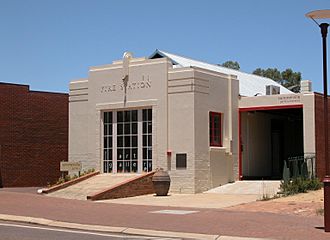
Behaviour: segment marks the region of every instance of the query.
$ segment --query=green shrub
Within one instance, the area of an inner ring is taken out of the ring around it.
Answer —
[[[307,186],[308,190],[318,190],[322,188],[322,182],[320,182],[318,178],[312,178],[311,180],[310,178],[308,182],[307,180]]]
[[[65,175],[64,179],[65,181],[66,182],[71,180],[71,176],[69,175]]]
[[[58,185],[64,183],[65,182],[65,178],[61,177],[60,177],[54,185]],[[53,185],[52,184],[52,186],[53,186]]]
[[[82,176],[96,171],[95,170],[93,167],[92,169],[84,170],[82,174],[79,176]]]
[[[67,181],[73,180],[79,177],[79,176],[75,174],[72,176],[71,176],[68,174],[63,177],[65,178],[61,177],[59,178],[55,184],[47,184],[48,187],[50,187],[61,184],[65,182],[69,182]],[[81,178],[83,176],[90,173],[95,172],[95,169],[87,169],[89,170],[84,170],[80,175]]]
[[[282,181],[280,186],[281,192],[284,196],[287,196],[296,194],[300,193],[304,193],[311,190],[317,190],[321,188],[322,186],[321,182],[316,178],[307,179],[302,177],[299,177],[295,178],[291,181],[286,182]]]

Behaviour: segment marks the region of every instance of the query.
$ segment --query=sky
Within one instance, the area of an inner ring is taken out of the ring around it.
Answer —
[[[125,51],[131,51],[135,57],[148,57],[157,49],[203,61],[216,64],[229,60],[238,61],[243,72],[252,72],[257,68],[277,68],[282,71],[289,67],[302,73],[302,78],[313,81],[313,91],[323,92],[322,55],[322,43],[320,31],[317,25],[304,15],[308,12],[320,9],[330,9],[330,0],[189,0],[137,0],[4,0],[0,0],[0,82],[6,82],[30,85],[31,90],[62,92],[68,92],[69,82],[76,79],[87,78],[89,67],[111,63],[115,60],[121,59]]]

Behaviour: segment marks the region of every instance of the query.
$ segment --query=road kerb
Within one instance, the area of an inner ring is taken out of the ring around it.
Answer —
[[[0,220],[12,221],[17,222],[21,222],[37,224],[44,225],[48,225],[52,223],[54,221],[52,220],[41,218],[37,218],[24,216],[10,215],[4,214],[0,214]]]
[[[121,233],[135,235],[142,235],[156,237],[169,237],[191,239],[210,240],[214,240],[219,239],[220,235],[212,235],[193,233],[178,232],[153,230],[132,228],[122,227],[116,227],[97,225],[82,224],[66,222],[50,220],[48,219],[14,215],[0,214],[0,220],[19,222],[26,223],[30,223],[48,226],[55,227],[59,227],[63,228],[84,230],[105,232],[114,233]]]
[[[120,227],[116,227],[97,225],[82,224],[66,222],[56,221],[52,221],[48,226],[64,228],[75,229],[93,231],[105,232],[118,233],[124,233],[124,231],[128,228]]]
[[[135,235],[145,235],[149,236],[166,237],[180,238],[189,239],[211,240],[215,240],[219,238],[219,235],[212,235],[193,233],[177,232],[165,231],[151,230],[145,229],[127,228],[123,233]]]
[[[221,236],[216,240],[273,240],[268,238],[267,239],[265,238],[256,238],[246,237],[242,237],[226,236]]]

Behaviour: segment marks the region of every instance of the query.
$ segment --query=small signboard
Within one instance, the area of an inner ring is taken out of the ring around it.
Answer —
[[[82,166],[81,162],[66,162],[62,161],[61,163],[60,161],[60,171],[81,171]]]
[[[301,100],[300,95],[287,95],[285,96],[279,96],[278,99],[278,103],[281,104],[288,104],[301,103]]]

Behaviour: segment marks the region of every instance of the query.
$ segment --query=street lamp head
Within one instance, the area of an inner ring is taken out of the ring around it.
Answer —
[[[330,9],[326,9],[328,10],[320,10],[312,11],[304,15],[306,16],[306,17],[314,19],[328,19],[326,18],[330,19]]]
[[[310,12],[304,15],[307,17],[313,20],[321,29],[321,33],[323,38],[326,38],[328,32],[328,28],[329,24],[327,23],[323,23],[319,24],[315,19],[330,19],[330,9],[325,9],[327,10],[318,10]]]

